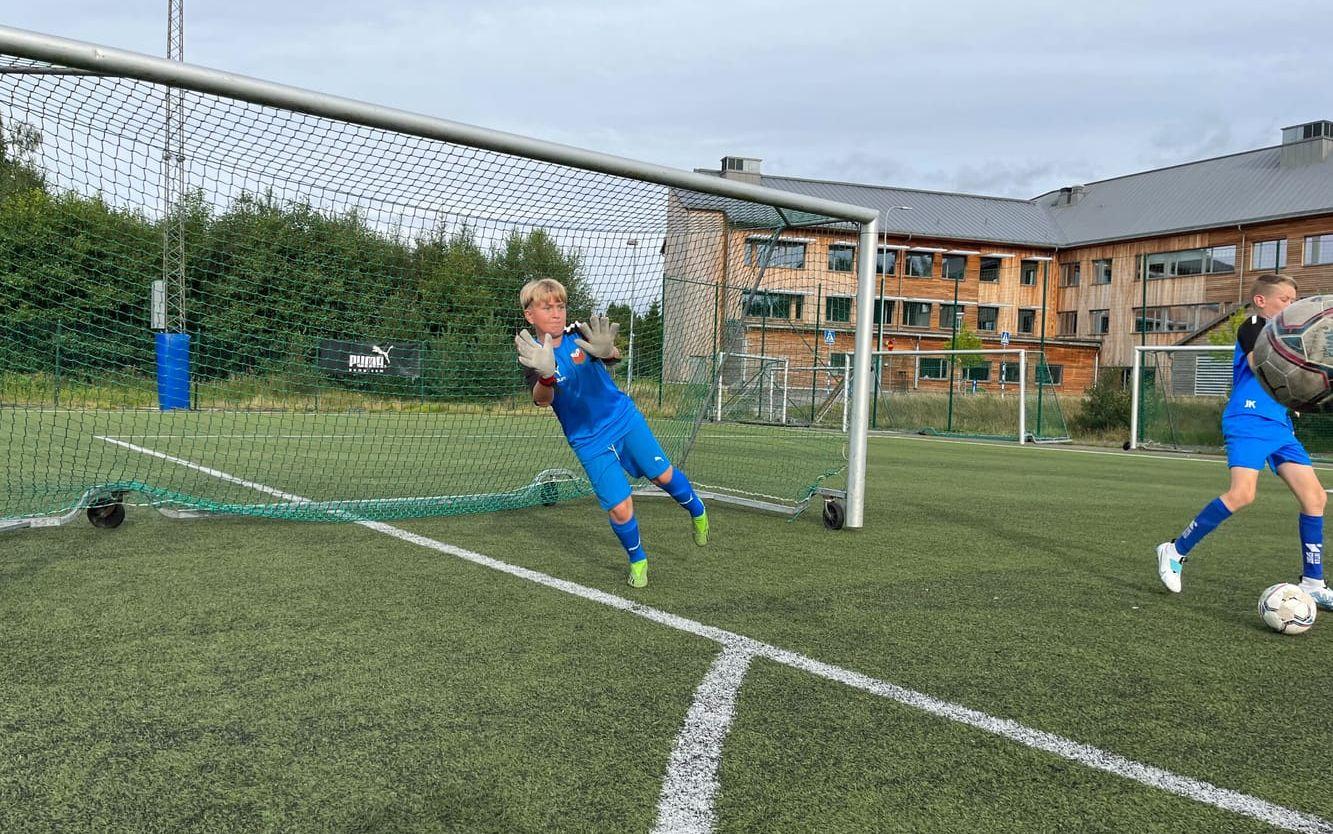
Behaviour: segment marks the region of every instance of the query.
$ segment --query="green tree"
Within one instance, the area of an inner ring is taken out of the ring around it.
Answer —
[[[948,349],[970,351],[982,349],[982,341],[979,335],[964,323],[960,322],[949,343]],[[982,365],[987,362],[986,358],[973,354],[958,356],[950,356],[950,361],[956,363],[959,368],[966,369]]]
[[[1248,315],[1247,308],[1243,306],[1235,311],[1226,321],[1220,324],[1208,333],[1207,339],[1209,344],[1227,347],[1234,345],[1237,337],[1237,331]]]
[[[12,194],[30,190],[45,190],[45,178],[33,158],[43,141],[43,135],[36,129],[25,122],[12,122],[7,125],[0,118],[0,202]]]
[[[662,336],[663,320],[659,302],[654,300],[647,310],[635,313],[633,320],[633,368],[635,379],[657,379],[661,373],[662,363]],[[628,358],[629,338],[631,331],[631,309],[628,304],[618,303],[608,306],[606,313],[609,319],[621,325],[619,343],[623,354]],[[624,378],[628,372],[628,363],[622,363],[615,370],[616,376]]]

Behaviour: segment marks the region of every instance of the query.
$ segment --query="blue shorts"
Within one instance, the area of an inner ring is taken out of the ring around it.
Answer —
[[[1284,463],[1311,465],[1311,458],[1295,435],[1292,426],[1257,417],[1239,417],[1223,421],[1223,432],[1226,444],[1228,468],[1238,467],[1262,471],[1266,463],[1276,473],[1279,466]]]
[[[631,419],[629,428],[617,441],[605,447],[575,453],[588,476],[602,509],[609,510],[631,496],[631,488],[625,474],[633,478],[658,478],[670,467],[670,462],[642,415],[635,413]]]

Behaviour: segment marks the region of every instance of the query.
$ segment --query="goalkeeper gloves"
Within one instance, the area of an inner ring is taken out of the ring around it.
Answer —
[[[556,372],[556,362],[550,334],[545,335],[543,343],[538,343],[528,330],[523,329],[515,339],[520,364],[535,371],[540,375],[542,383],[548,385],[553,383]]]
[[[609,321],[605,315],[592,315],[588,323],[580,323],[578,327],[584,338],[575,340],[575,344],[590,355],[603,360],[611,359],[615,353],[615,340],[621,325]]]

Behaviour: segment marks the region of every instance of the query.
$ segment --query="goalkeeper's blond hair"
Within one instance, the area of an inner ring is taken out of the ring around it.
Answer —
[[[520,299],[521,307],[525,310],[534,303],[540,304],[552,299],[561,302],[567,302],[567,292],[565,288],[559,281],[549,278],[538,278],[530,281],[524,285],[520,292]]]

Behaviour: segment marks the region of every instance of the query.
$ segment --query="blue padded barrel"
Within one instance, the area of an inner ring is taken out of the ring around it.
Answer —
[[[157,381],[160,410],[165,411],[179,409],[188,409],[190,405],[190,334],[157,332],[156,337]]]

